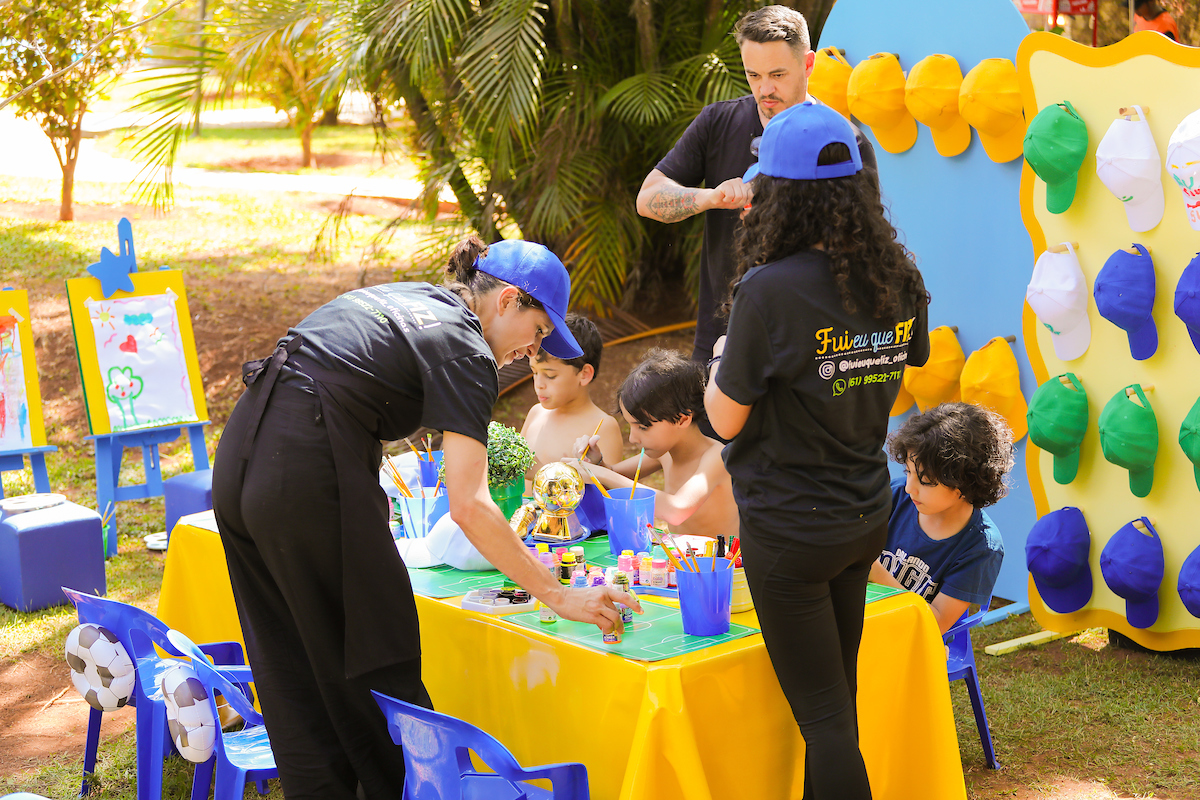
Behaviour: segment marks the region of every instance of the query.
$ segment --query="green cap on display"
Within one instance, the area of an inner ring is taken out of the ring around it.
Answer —
[[[1078,174],[1088,150],[1088,137],[1086,125],[1070,103],[1065,101],[1042,109],[1028,125],[1023,144],[1024,158],[1031,168],[1047,185],[1046,206],[1051,213],[1060,214],[1070,207],[1074,197]]]
[[[1146,497],[1152,488],[1153,480],[1153,469],[1158,447],[1158,427],[1156,417],[1140,385],[1134,384],[1117,392],[1104,407],[1099,419],[1099,431],[1102,450],[1105,460],[1129,470],[1129,483],[1132,493],[1138,497]],[[1135,396],[1130,396],[1131,390]]]
[[[1029,438],[1036,446],[1053,454],[1053,479],[1060,484],[1068,484],[1076,478],[1080,459],[1080,449],[1088,424],[1088,399],[1081,382],[1072,372],[1052,378],[1038,388],[1031,398],[1027,414]]]
[[[1200,489],[1200,399],[1198,399],[1184,419],[1180,429],[1178,441],[1183,452],[1193,464],[1196,483]]]

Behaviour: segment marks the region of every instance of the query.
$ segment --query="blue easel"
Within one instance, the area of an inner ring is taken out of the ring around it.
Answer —
[[[26,468],[24,458],[28,455],[34,480],[35,490],[40,493],[47,493],[51,491],[45,459],[45,453],[57,451],[57,446],[46,446],[0,451],[0,473],[11,471],[22,471]],[[4,498],[3,486],[0,482],[0,499]],[[13,287],[4,287],[3,291],[11,291]]]
[[[176,440],[185,428],[188,433],[195,470],[210,469],[203,428],[209,421],[192,423],[117,433],[90,435],[84,438],[95,443],[97,507],[103,514],[112,502],[162,496],[164,492],[158,445]],[[129,273],[137,272],[131,225],[126,217],[118,222],[119,253],[115,255],[103,247],[100,262],[88,266],[87,271],[101,281],[103,296],[110,297],[119,289],[134,291]],[[121,466],[125,448],[142,448],[145,483],[120,486]],[[113,534],[108,540],[106,556],[115,555],[117,543],[115,523],[109,522]]]

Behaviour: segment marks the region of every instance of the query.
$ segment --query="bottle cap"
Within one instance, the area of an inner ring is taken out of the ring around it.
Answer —
[[[653,559],[652,564],[653,568],[658,569],[662,568],[666,568],[668,563],[666,559]]]
[[[576,561],[574,553],[567,552],[562,555],[562,559],[561,563],[564,565],[574,565]]]

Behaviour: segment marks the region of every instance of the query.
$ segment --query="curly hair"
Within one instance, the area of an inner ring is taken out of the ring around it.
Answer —
[[[919,480],[925,485],[940,484],[959,491],[965,501],[978,509],[992,506],[1008,493],[1005,477],[1014,465],[1013,433],[1003,417],[989,410],[968,403],[944,403],[912,417],[888,438],[887,449],[892,459],[901,465],[913,461]]]
[[[738,283],[747,270],[820,245],[831,260],[832,273],[846,312],[855,313],[859,302],[866,302],[874,319],[894,317],[908,302],[917,308],[928,302],[920,275],[905,247],[896,240],[896,232],[885,215],[874,170],[864,168],[852,176],[807,180],[782,179],[760,174],[752,180],[753,201],[735,235],[734,250],[736,269],[729,287],[729,299],[723,307],[727,315]],[[825,145],[818,157],[818,165],[839,164],[851,159],[849,148],[839,141]]]

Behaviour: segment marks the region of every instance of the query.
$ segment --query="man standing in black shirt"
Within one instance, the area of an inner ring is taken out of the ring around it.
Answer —
[[[706,105],[675,145],[646,178],[637,197],[637,210],[642,216],[672,224],[705,211],[705,229],[701,261],[697,327],[692,359],[706,363],[725,324],[717,312],[726,296],[733,271],[731,251],[734,227],[743,208],[751,202],[751,190],[741,177],[757,159],[757,144],[767,122],[776,114],[807,99],[807,81],[815,63],[806,20],[798,11],[775,4],[747,14],[739,21],[735,32],[752,95]],[[865,168],[876,169],[876,162],[871,143],[856,129],[857,141]]]

